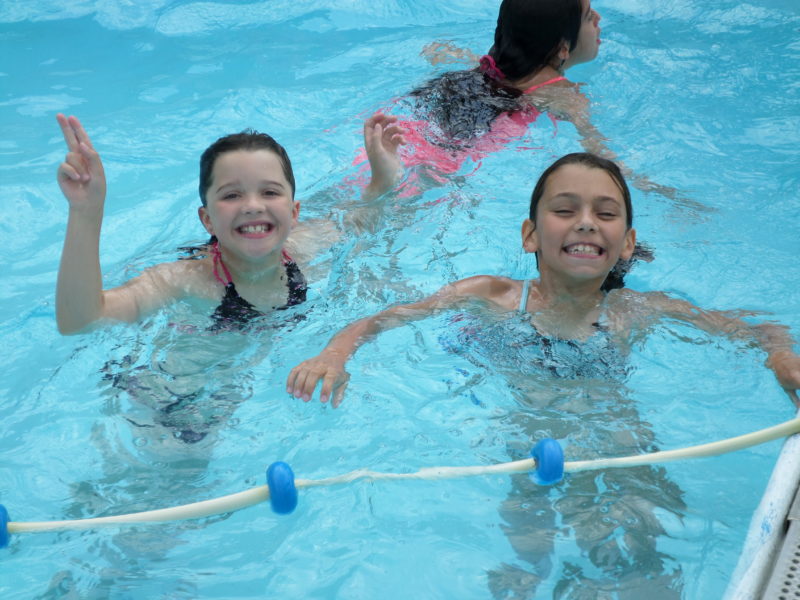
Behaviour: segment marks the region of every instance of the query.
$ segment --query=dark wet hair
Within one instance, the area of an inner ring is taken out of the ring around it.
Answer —
[[[488,54],[508,80],[517,80],[535,73],[554,61],[561,43],[566,41],[571,52],[577,43],[581,22],[582,11],[581,0],[503,0],[499,10],[493,45]],[[438,125],[442,133],[457,140],[466,141],[487,131],[495,118],[505,112],[512,112],[523,108],[518,98],[523,94],[517,89],[500,83],[478,69],[464,71],[453,71],[445,73],[412,91],[411,96],[417,98],[430,119]]]
[[[563,166],[575,164],[584,166],[588,168],[603,170],[608,174],[619,188],[623,198],[626,214],[626,228],[631,229],[633,222],[633,211],[630,190],[618,165],[612,161],[590,153],[581,152],[568,154],[560,158],[553,163],[541,174],[532,193],[529,211],[529,218],[535,225],[538,205],[543,195],[547,181],[552,174]],[[653,251],[645,245],[637,243],[630,259],[620,259],[608,275],[601,288],[604,292],[624,287],[624,277],[638,260],[649,262],[653,260]]]
[[[202,154],[200,160],[199,193],[203,207],[207,205],[206,194],[212,182],[214,164],[219,156],[225,153],[241,150],[252,151],[267,150],[276,154],[280,161],[284,175],[291,187],[292,199],[295,194],[295,180],[290,159],[284,147],[268,134],[258,132],[250,128],[239,133],[231,134],[220,138],[210,145]]]
[[[581,0],[503,0],[499,12],[493,45],[488,54],[494,59],[497,66],[509,80],[517,80],[535,73],[551,63],[558,53],[560,44],[564,41],[568,42],[570,53],[577,44],[581,23],[582,9]]]

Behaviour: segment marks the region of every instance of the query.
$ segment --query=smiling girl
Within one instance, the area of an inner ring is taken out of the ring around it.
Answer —
[[[767,353],[767,365],[773,370],[780,384],[788,391],[800,388],[800,357],[791,350],[794,342],[784,326],[772,324],[750,325],[731,312],[702,310],[685,301],[657,292],[640,293],[624,288],[621,279],[613,276],[616,264],[631,259],[636,241],[630,192],[617,164],[586,152],[563,156],[544,171],[533,191],[529,216],[522,224],[522,245],[525,251],[536,255],[540,279],[522,281],[483,274],[451,283],[433,295],[416,303],[396,306],[352,324],[337,334],[319,355],[302,363],[290,371],[286,391],[309,402],[318,382],[322,381],[320,400],[325,403],[332,395],[334,407],[339,405],[349,377],[344,366],[359,346],[381,331],[446,310],[474,302],[497,314],[519,315],[526,319],[530,332],[527,345],[552,347],[564,342],[577,351],[584,345],[598,347],[597,338],[602,338],[601,348],[624,348],[631,332],[645,332],[657,320],[670,319],[684,322],[710,333],[760,347]]]
[[[300,203],[295,200],[295,183],[291,162],[283,147],[266,134],[249,131],[220,138],[203,153],[200,163],[200,220],[212,239],[201,259],[158,264],[117,288],[103,290],[99,256],[99,240],[107,186],[102,163],[79,119],[58,114],[57,118],[69,151],[58,169],[57,180],[69,204],[69,218],[57,282],[56,315],[59,332],[67,334],[82,332],[102,322],[135,322],[174,300],[192,298],[218,305],[212,316],[217,323],[240,322],[305,301],[306,281],[298,265],[290,256],[286,246],[298,248],[313,236],[304,234],[298,221]],[[373,200],[391,187],[398,174],[397,148],[405,141],[395,118],[377,114],[365,122],[364,134],[373,175],[361,198]]]

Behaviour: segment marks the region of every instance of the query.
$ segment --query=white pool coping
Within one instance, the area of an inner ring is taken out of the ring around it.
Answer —
[[[800,433],[790,437],[785,441],[761,501],[753,515],[745,542],[737,565],[725,594],[724,600],[761,600],[763,592],[768,584],[786,535],[789,510],[798,492],[800,481]]]

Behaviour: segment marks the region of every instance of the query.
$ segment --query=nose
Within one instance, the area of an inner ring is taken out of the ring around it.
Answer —
[[[244,201],[242,204],[242,211],[249,214],[261,212],[263,211],[263,203],[259,194],[255,193],[249,193],[245,195]]]
[[[582,211],[579,216],[575,224],[575,230],[579,232],[596,232],[598,229],[592,214],[590,211]]]

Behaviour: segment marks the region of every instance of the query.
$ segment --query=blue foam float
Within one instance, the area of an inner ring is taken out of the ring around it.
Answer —
[[[536,470],[528,474],[534,482],[540,485],[552,485],[558,482],[563,478],[564,470],[564,458],[563,451],[560,444],[555,440],[551,438],[544,438],[537,443],[533,448],[530,453],[532,457],[536,462]]]
[[[274,512],[280,514],[289,514],[296,508],[298,497],[294,479],[294,474],[290,466],[284,462],[279,461],[271,464],[267,471],[267,484],[269,488],[271,508]]]

